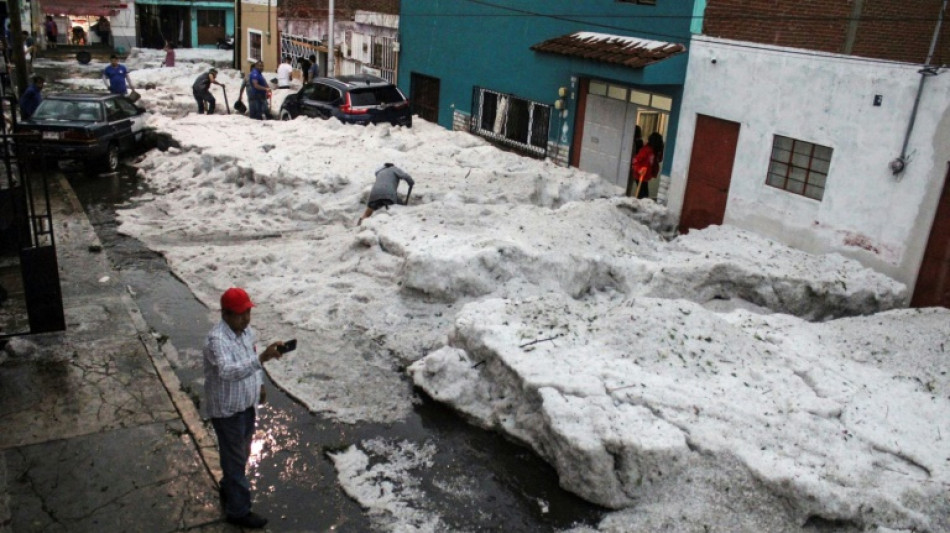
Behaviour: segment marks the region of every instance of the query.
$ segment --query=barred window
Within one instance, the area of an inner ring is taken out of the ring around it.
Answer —
[[[817,200],[822,200],[833,150],[831,148],[784,136],[774,135],[773,144],[769,168],[766,181],[768,185]]]
[[[255,30],[248,30],[248,55],[247,59],[250,61],[257,61],[262,59],[262,32]]]
[[[199,9],[197,12],[197,25],[200,27],[225,27],[225,10],[207,10]]]
[[[475,87],[473,97],[473,109],[472,132],[503,145],[509,146],[529,155],[543,157],[547,155],[548,132],[551,115],[551,106],[512,95]]]

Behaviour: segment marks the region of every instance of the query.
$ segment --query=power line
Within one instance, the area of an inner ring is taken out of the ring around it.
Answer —
[[[439,13],[401,13],[400,17],[482,18],[495,17],[530,17],[545,18],[584,25],[590,27],[617,30],[651,36],[677,40],[688,39],[689,35],[677,35],[639,28],[632,28],[595,22],[585,19],[619,19],[682,20],[707,19],[711,18],[700,15],[660,15],[654,14],[606,15],[545,13],[507,6],[484,0],[461,0],[466,2],[499,10],[503,13],[475,13],[471,14],[459,13],[455,14]],[[740,20],[778,22],[885,22],[889,23],[904,22],[918,22],[937,23],[938,17],[855,17],[849,16],[771,15],[740,14],[736,15],[715,16],[713,20]]]
[[[511,7],[484,0],[461,0],[471,3],[509,12],[493,14],[477,13],[468,14],[462,13],[455,14],[435,13],[409,13],[402,16],[468,17],[505,17],[600,18],[617,19],[615,18],[689,20],[711,18],[704,15],[635,14],[606,14],[602,15],[583,13],[544,13]],[[935,16],[856,16],[804,15],[796,14],[792,15],[747,13],[743,14],[714,15],[715,20],[748,20],[771,21],[803,21],[807,22],[820,21],[897,22],[937,22],[939,17]]]

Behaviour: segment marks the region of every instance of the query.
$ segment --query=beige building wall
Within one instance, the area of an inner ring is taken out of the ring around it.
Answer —
[[[245,1],[241,2],[240,25],[241,37],[239,58],[241,71],[246,73],[250,70],[249,65],[256,57],[257,50],[252,50],[255,39],[259,39],[260,45],[259,54],[264,63],[264,71],[275,72],[279,64],[278,54],[279,46],[279,39],[277,27],[277,1],[263,2],[259,0],[254,1]]]

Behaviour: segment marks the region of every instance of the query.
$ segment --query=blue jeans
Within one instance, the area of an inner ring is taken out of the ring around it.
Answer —
[[[251,511],[250,485],[246,475],[246,469],[256,422],[256,415],[254,406],[226,418],[212,418],[211,421],[218,439],[220,458],[220,465],[223,472],[221,483],[221,494],[225,504],[225,512],[228,517],[242,517]]]
[[[255,98],[249,98],[249,107],[248,116],[253,119],[258,120],[262,120],[269,117],[265,110],[266,110],[266,99],[254,97]]]

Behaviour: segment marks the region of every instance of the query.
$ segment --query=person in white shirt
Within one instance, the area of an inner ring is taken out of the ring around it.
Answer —
[[[290,89],[291,79],[293,68],[291,65],[291,58],[288,56],[284,56],[282,64],[277,68],[278,89]]]

